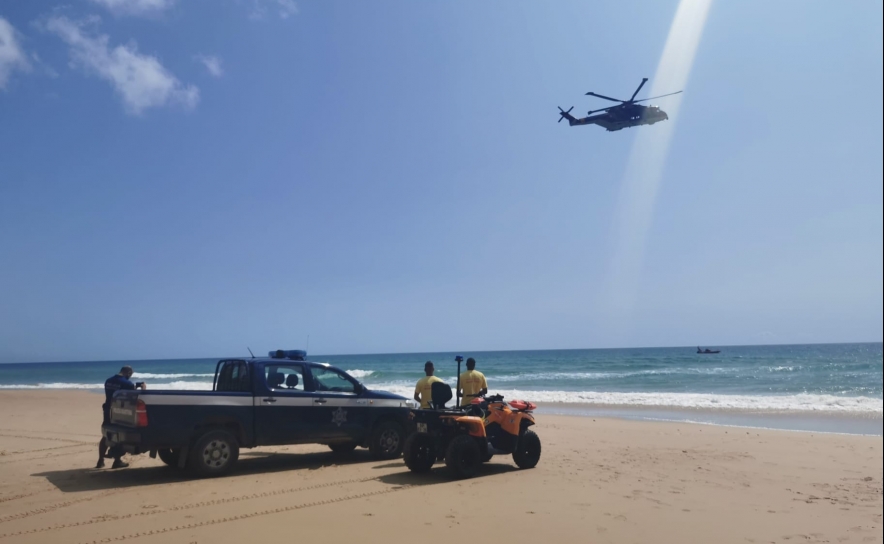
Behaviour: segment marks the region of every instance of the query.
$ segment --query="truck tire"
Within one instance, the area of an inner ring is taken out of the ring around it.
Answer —
[[[174,449],[161,449],[157,450],[158,456],[162,462],[171,467],[177,467],[181,450],[176,448]]]
[[[405,432],[403,427],[399,423],[392,421],[382,421],[375,426],[370,439],[369,449],[373,457],[377,459],[391,459],[399,457],[402,453],[403,446],[405,441]]]
[[[526,430],[519,439],[516,451],[512,454],[514,462],[521,469],[527,469],[534,468],[538,462],[541,454],[541,443],[538,435],[531,430]]]
[[[214,430],[201,435],[195,442],[189,456],[188,468],[198,475],[207,477],[221,475],[230,471],[237,461],[239,452],[239,445],[234,435],[224,430]]]
[[[431,470],[436,460],[436,455],[433,438],[427,434],[423,433],[412,433],[405,442],[403,450],[404,461],[409,470],[416,473],[425,473]]]
[[[481,452],[479,447],[474,438],[468,435],[458,435],[451,440],[447,449],[445,459],[446,465],[453,473],[456,478],[469,478],[475,475],[481,463]]]
[[[330,448],[332,452],[344,454],[349,453],[355,450],[358,444],[354,442],[346,442],[348,443],[329,444],[329,448]]]

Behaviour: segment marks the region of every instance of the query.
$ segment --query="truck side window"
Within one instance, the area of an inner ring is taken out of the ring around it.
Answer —
[[[242,361],[231,361],[224,363],[219,373],[216,391],[222,392],[251,392],[251,386],[247,362]]]
[[[355,393],[355,384],[342,374],[335,370],[328,368],[312,368],[311,371],[315,387],[317,391],[324,391],[350,393]]]
[[[268,389],[279,391],[284,391],[288,390],[297,391],[305,391],[303,369],[302,365],[294,365],[282,364],[280,365],[267,365],[265,368],[265,379]]]

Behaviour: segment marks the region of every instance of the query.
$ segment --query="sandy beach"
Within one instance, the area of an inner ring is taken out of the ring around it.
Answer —
[[[226,478],[195,480],[147,456],[129,457],[131,468],[94,470],[102,397],[83,391],[2,391],[0,401],[0,544],[136,541],[140,543],[279,542],[447,542],[473,540],[650,543],[882,542],[882,437],[761,430],[680,423],[648,422],[569,416],[540,416],[537,431],[544,444],[538,468],[520,472],[509,458],[495,458],[475,479],[451,482],[442,463],[426,476],[413,476],[400,461],[373,461],[363,449],[349,455],[335,455],[322,446],[298,446],[244,450],[237,471]]]

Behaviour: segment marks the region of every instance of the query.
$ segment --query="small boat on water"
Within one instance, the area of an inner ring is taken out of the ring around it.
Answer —
[[[720,353],[720,350],[711,350],[707,348],[708,349],[701,349],[698,345],[696,354],[716,354]]]

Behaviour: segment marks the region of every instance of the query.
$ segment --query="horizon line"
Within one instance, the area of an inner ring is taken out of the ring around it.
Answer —
[[[591,348],[551,348],[511,349],[493,350],[495,349],[448,351],[419,351],[397,352],[351,353],[321,354],[315,357],[335,357],[369,355],[373,356],[392,355],[456,354],[467,353],[533,352],[566,351],[597,351],[635,349],[669,349],[692,348],[695,346],[683,345],[674,345],[672,346],[638,346]],[[34,361],[0,362],[0,365],[29,364],[69,364],[90,362],[140,362],[230,358],[231,356],[213,357],[194,357],[178,358],[174,357],[158,359],[106,359],[55,361]],[[713,345],[718,348],[762,347],[813,346],[861,344],[884,344],[884,340],[875,341],[790,343],[776,344],[749,344]],[[251,356],[240,356],[245,359],[251,359]],[[257,358],[266,358],[259,355]]]

